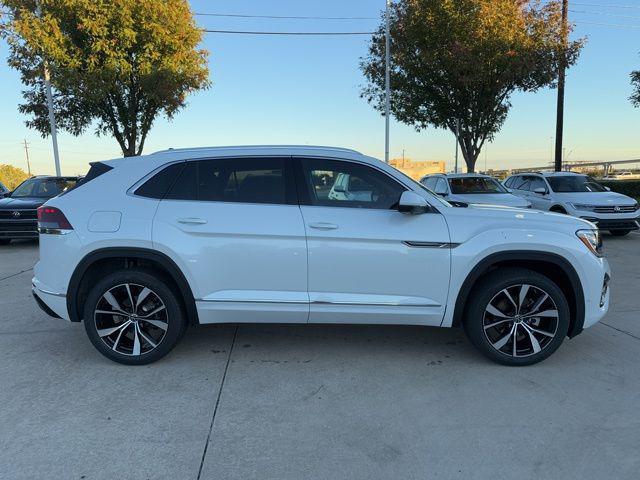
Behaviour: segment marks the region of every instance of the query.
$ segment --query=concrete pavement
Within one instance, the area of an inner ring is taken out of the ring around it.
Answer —
[[[640,470],[640,367],[640,300],[637,293],[640,279],[640,234],[622,238],[605,237],[607,252],[613,269],[611,313],[599,324],[563,345],[547,362],[529,368],[508,368],[492,364],[476,353],[461,331],[418,327],[236,325],[193,327],[172,354],[156,364],[134,368],[113,364],[94,351],[80,325],[51,319],[40,311],[30,297],[31,267],[37,258],[37,243],[22,243],[0,248],[0,478],[126,479],[426,479],[461,478],[636,479]]]

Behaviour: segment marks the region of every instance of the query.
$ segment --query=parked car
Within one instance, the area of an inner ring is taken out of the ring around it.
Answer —
[[[530,210],[478,206],[455,208],[393,167],[354,151],[339,148],[290,146],[286,147],[228,147],[172,150],[93,164],[83,184],[39,208],[40,260],[34,268],[33,291],[36,301],[48,314],[76,322],[82,321],[92,344],[107,358],[126,364],[145,364],[162,358],[176,345],[189,324],[236,323],[305,323],[408,324],[449,327],[463,325],[470,340],[486,357],[509,366],[537,363],[552,354],[567,336],[573,337],[602,318],[609,307],[609,269],[597,229],[584,220]],[[331,186],[345,179],[371,194],[354,199],[330,196]]]
[[[0,199],[4,198],[6,196],[10,193],[10,191],[5,185],[0,182]]]
[[[637,201],[623,194],[612,192],[592,178],[586,175],[570,172],[550,172],[548,173],[526,173],[514,175],[507,178],[503,184],[514,193],[530,201],[536,209],[571,215],[585,219],[597,225],[600,230],[606,230],[616,236],[623,236],[640,228],[640,207]]]
[[[0,200],[0,245],[8,245],[12,239],[23,239],[38,238],[37,213],[37,208],[44,204],[49,199],[75,186],[79,177],[36,176],[23,181],[12,193]]]
[[[434,174],[423,177],[420,182],[432,191],[448,200],[468,204],[479,204],[496,205],[521,208],[531,208],[530,202],[512,194],[499,182],[490,176],[473,173],[469,174]]]

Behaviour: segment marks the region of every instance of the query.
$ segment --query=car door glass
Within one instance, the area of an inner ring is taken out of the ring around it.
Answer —
[[[546,192],[547,188],[545,182],[541,178],[537,177],[531,177],[530,188],[532,192],[540,188],[544,189]]]
[[[521,191],[530,191],[531,177],[529,176],[521,176],[519,182],[516,182],[514,188]]]
[[[435,187],[434,192],[440,195],[447,194],[448,194],[447,182],[446,180],[442,178],[438,178]]]
[[[335,160],[311,159],[302,159],[302,171],[309,204],[317,206],[329,206],[376,209],[388,209],[397,208],[400,197],[405,190],[403,186],[385,174],[373,168],[355,163]]]
[[[424,179],[422,182],[427,188],[433,191],[434,191],[435,185],[437,181],[437,177],[431,177]]]
[[[229,159],[216,159],[187,162],[187,164],[165,198],[170,199],[271,204],[287,204],[287,189],[285,179],[285,160],[281,158],[231,158]]]

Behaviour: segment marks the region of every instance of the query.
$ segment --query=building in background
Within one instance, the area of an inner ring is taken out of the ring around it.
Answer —
[[[426,175],[436,173],[445,173],[445,161],[413,161],[408,158],[401,158],[399,159],[394,159],[390,160],[389,164],[412,178],[416,180],[419,180]]]

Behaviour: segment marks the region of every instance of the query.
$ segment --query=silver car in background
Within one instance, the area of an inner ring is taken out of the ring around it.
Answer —
[[[531,208],[531,202],[512,194],[499,182],[491,176],[473,173],[465,174],[436,174],[425,176],[419,182],[450,202],[469,204],[475,204],[494,205],[521,208]]]

